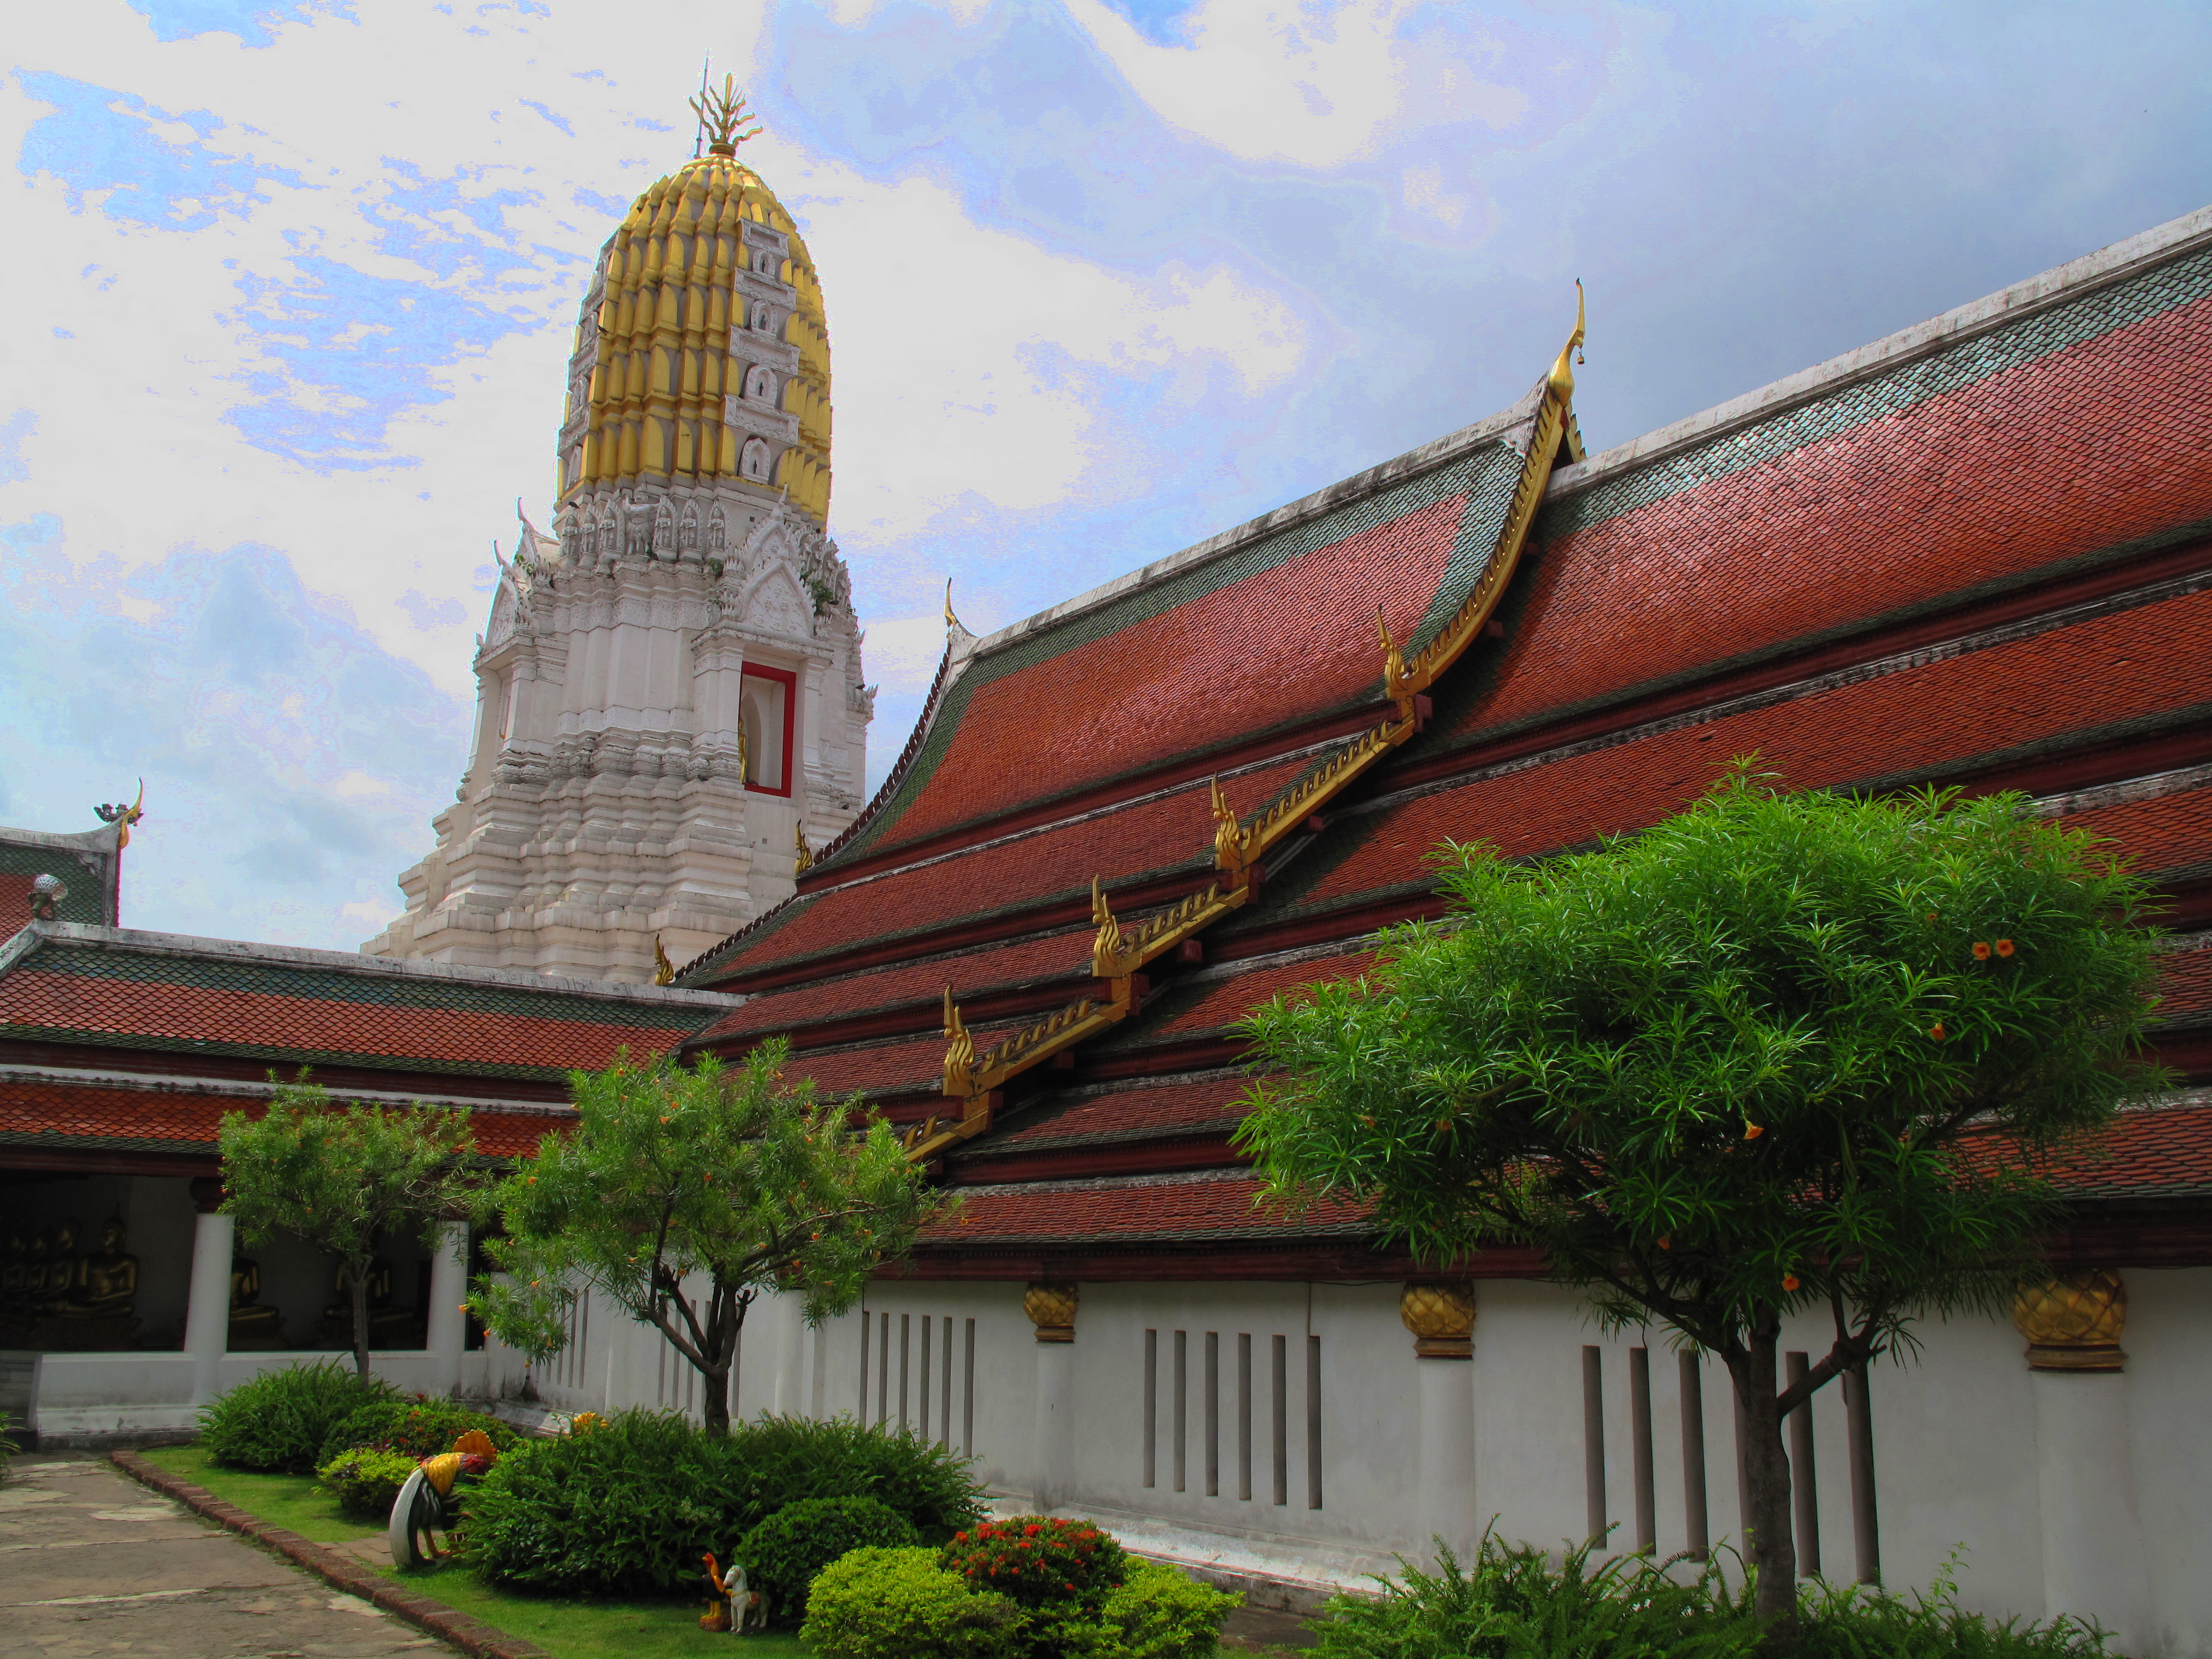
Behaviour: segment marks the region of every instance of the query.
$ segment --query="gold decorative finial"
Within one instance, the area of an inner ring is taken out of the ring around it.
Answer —
[[[795,827],[796,855],[794,875],[804,874],[812,867],[814,860],[802,823]]]
[[[949,1097],[965,1097],[973,1091],[971,1071],[975,1058],[974,1043],[966,1029],[949,983],[945,988],[943,1005],[943,1035],[950,1041],[943,1065],[943,1092]]]
[[[946,583],[944,611],[945,621],[948,629],[964,629],[954,611],[951,601],[952,579],[948,576]]]
[[[1385,695],[1396,705],[1401,717],[1408,717],[1413,714],[1414,692],[1408,683],[1405,660],[1388,627],[1382,606],[1377,604],[1377,623],[1381,647],[1384,653],[1382,674]]]
[[[1564,396],[1571,396],[1574,382],[1570,360],[1583,362],[1582,350],[1585,333],[1584,295],[1582,283],[1577,279],[1577,316],[1573,332],[1558,356],[1548,377],[1548,384]]]
[[[658,986],[666,986],[672,983],[676,970],[662,945],[660,935],[656,933],[653,944],[653,952],[656,967],[654,983]]]
[[[733,156],[736,145],[757,136],[763,129],[748,112],[744,97],[735,93],[733,76],[726,75],[720,90],[702,87],[702,94],[689,100],[704,130],[711,136],[708,147],[709,155]],[[751,123],[750,130],[739,131]]]
[[[131,827],[143,817],[143,780],[139,780],[137,800],[128,807],[115,804],[102,804],[95,808],[96,816],[103,822],[119,825],[116,849],[118,853],[130,844]]]
[[[1094,875],[1092,891],[1092,921],[1097,930],[1093,954],[1093,975],[1102,979],[1116,978],[1121,971],[1121,959],[1125,947],[1123,936],[1105,896],[1101,878]]]
[[[1232,872],[1243,869],[1244,863],[1243,838],[1237,813],[1219,786],[1218,778],[1210,779],[1210,806],[1217,825],[1215,838],[1218,867]]]

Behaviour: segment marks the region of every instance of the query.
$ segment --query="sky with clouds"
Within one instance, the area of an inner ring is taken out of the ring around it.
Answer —
[[[836,534],[851,565],[878,700],[871,781],[901,748],[941,644],[941,583],[978,631],[1011,621],[1496,410],[1534,381],[1571,322],[1574,279],[1588,283],[1591,332],[1577,404],[1592,447],[1618,442],[2212,200],[2212,9],[2197,3],[1455,3],[1395,0],[594,0],[588,4],[77,0],[13,13],[0,70],[0,280],[13,321],[0,346],[0,823],[73,830],[144,776],[149,811],[126,858],[127,924],[349,949],[382,926],[465,763],[471,648],[518,498],[544,525],[570,330],[592,260],[635,193],[688,157],[701,54],[738,76],[768,127],[746,152],[803,226],[823,280],[836,363]]]

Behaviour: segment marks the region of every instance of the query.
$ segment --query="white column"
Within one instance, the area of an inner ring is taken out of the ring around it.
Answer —
[[[234,1245],[234,1218],[208,1209],[197,1214],[191,1262],[185,1346],[194,1360],[191,1403],[196,1409],[207,1404],[218,1390],[220,1367],[227,1347],[230,1302],[230,1279]]]
[[[468,1228],[464,1222],[450,1222],[441,1228],[432,1260],[427,1328],[428,1347],[432,1362],[432,1386],[437,1393],[449,1397],[458,1392],[461,1376],[465,1333],[465,1316],[460,1306],[467,1294]]]
[[[1416,1510],[1421,1534],[1415,1541],[1417,1559],[1426,1555],[1438,1538],[1464,1562],[1471,1556],[1475,1542],[1474,1401],[1471,1333],[1476,1310],[1470,1286],[1456,1284],[1407,1284],[1401,1296],[1401,1322],[1414,1335],[1419,1422]]]
[[[2038,1475],[2046,1616],[2094,1618],[2112,1633],[2119,1651],[2137,1651],[2153,1634],[2150,1595],[2135,1484],[2128,1384],[2119,1342],[2125,1320],[2126,1294],[2118,1273],[2099,1269],[2059,1276],[2048,1285],[2023,1293],[2014,1305],[2014,1323],[2027,1339],[2027,1357],[2036,1411]]]
[[[1048,1515],[1055,1504],[1067,1501],[1073,1486],[1074,1433],[1075,1334],[1078,1289],[1076,1285],[1036,1283],[1027,1287],[1024,1309],[1036,1328],[1036,1401],[1032,1457],[1034,1510]]]
[[[2116,1650],[2133,1653],[2150,1633],[2150,1597],[2134,1480],[2127,1382],[2124,1374],[2039,1370],[2032,1378],[2037,1419],[2038,1461],[2046,1616],[2094,1617],[2114,1635]]]

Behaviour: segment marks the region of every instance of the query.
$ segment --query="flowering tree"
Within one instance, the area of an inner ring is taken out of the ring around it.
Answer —
[[[488,1244],[497,1273],[475,1285],[471,1305],[499,1339],[542,1359],[566,1345],[568,1308],[583,1285],[596,1289],[653,1328],[702,1375],[707,1425],[727,1430],[730,1376],[746,1310],[763,1288],[799,1293],[810,1322],[845,1311],[882,1263],[902,1255],[939,1204],[920,1169],[908,1162],[890,1127],[879,1120],[854,1133],[848,1104],[817,1100],[811,1079],[789,1087],[781,1071],[788,1049],[781,1039],[762,1045],[733,1070],[708,1057],[689,1067],[665,1054],[570,1077],[579,1120],[570,1133],[550,1136],[502,1184],[495,1198],[506,1236]]]
[[[302,1073],[300,1082],[279,1086],[266,1112],[258,1118],[243,1110],[225,1114],[218,1131],[224,1188],[222,1211],[235,1217],[241,1240],[251,1244],[282,1231],[335,1256],[349,1269],[353,1349],[358,1376],[368,1376],[368,1298],[372,1265],[384,1240],[415,1230],[434,1248],[441,1224],[467,1213],[472,1202],[471,1138],[465,1109],[342,1104]]]
[[[2037,1261],[2037,1239],[2055,1198],[2037,1159],[2061,1139],[2106,1122],[2122,1097],[2158,1081],[2136,1059],[2149,1002],[2152,937],[2139,925],[2145,893],[2087,836],[2030,818],[2021,798],[1783,796],[1740,763],[1692,811],[1637,836],[1539,865],[1508,864],[1486,847],[1446,847],[1438,855],[1453,909],[1443,921],[1395,930],[1370,977],[1276,999],[1248,1024],[1264,1066],[1240,1135],[1279,1194],[1365,1200],[1384,1231],[1433,1262],[1460,1260],[1501,1239],[1533,1243],[1612,1327],[1663,1324],[1726,1364],[1745,1419],[1749,1532],[1760,1609],[1791,1633],[1796,1565],[1783,1418],[1837,1376],[1910,1346],[1916,1316],[1999,1307]],[[1775,1363],[1783,1317],[1809,1308],[1830,1313],[1833,1343],[1802,1379],[1784,1387]]]

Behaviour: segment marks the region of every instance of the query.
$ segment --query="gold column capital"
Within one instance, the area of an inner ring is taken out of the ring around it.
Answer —
[[[1039,1343],[1073,1342],[1079,1288],[1074,1284],[1056,1284],[1039,1281],[1028,1285],[1024,1299],[1024,1310],[1036,1328],[1036,1339]]]
[[[1406,1284],[1402,1289],[1400,1309],[1401,1322],[1415,1338],[1415,1352],[1421,1358],[1471,1359],[1471,1335],[1477,1310],[1471,1285],[1462,1283]]]
[[[2026,1358],[2030,1370],[2102,1372],[2123,1370],[2125,1357],[2118,1343],[2125,1325],[2127,1299],[2124,1284],[2117,1271],[2094,1268],[2056,1276],[2039,1285],[2025,1286],[2015,1294],[2012,1320],[2027,1341]]]

